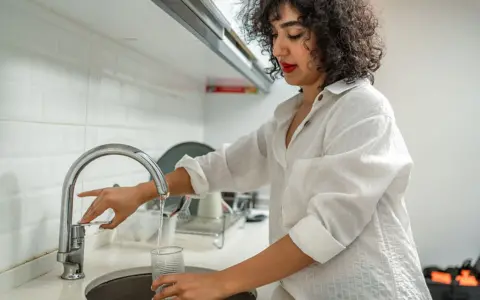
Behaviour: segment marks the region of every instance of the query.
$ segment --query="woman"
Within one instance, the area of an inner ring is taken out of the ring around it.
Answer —
[[[281,71],[287,83],[301,88],[300,93],[277,107],[272,118],[254,132],[241,138],[229,147],[194,159],[186,156],[179,161],[174,172],[165,175],[172,195],[199,194],[221,190],[249,191],[271,183],[270,218],[270,246],[259,254],[239,264],[224,270],[207,274],[164,275],[153,284],[153,289],[164,284],[173,284],[155,296],[156,300],[172,296],[182,299],[202,300],[223,299],[230,295],[277,281],[296,300],[341,299],[430,299],[418,258],[403,197],[408,184],[412,162],[387,99],[372,86],[373,74],[380,66],[382,48],[376,34],[377,22],[370,7],[362,0],[257,0],[245,5],[243,12],[249,37],[259,39],[263,47],[271,53],[272,77]],[[153,182],[147,182],[134,187],[98,190],[83,193],[78,196],[98,196],[81,222],[90,222],[109,207],[117,213],[112,223],[104,228],[114,228],[145,202],[157,196]]]

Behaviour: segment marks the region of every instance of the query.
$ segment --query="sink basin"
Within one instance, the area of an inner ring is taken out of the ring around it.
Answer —
[[[86,288],[85,293],[87,300],[151,300],[155,293],[150,289],[152,282],[152,276],[150,267],[139,267],[110,273],[93,280]],[[253,300],[257,299],[257,293],[255,289],[251,291],[233,295],[225,300]],[[186,266],[185,271],[189,273],[195,273],[210,272],[215,270],[203,268]]]

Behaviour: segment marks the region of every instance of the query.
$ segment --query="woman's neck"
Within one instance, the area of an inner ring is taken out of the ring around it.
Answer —
[[[303,101],[305,105],[312,105],[318,95],[322,90],[318,87],[322,86],[325,79],[325,76],[320,76],[320,78],[314,84],[307,86],[302,86],[303,96]]]

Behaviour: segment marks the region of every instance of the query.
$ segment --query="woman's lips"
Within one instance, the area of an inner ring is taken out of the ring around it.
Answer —
[[[290,64],[286,63],[281,63],[282,70],[286,73],[290,73],[294,71],[297,67],[297,65]]]

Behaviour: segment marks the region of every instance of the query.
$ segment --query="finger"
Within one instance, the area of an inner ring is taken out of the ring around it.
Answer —
[[[161,292],[157,293],[154,298],[154,300],[156,300],[165,299],[170,297],[177,296],[179,292],[178,285],[172,284],[174,285],[165,286],[167,287],[162,288]]]
[[[161,285],[169,284],[173,284],[177,282],[178,281],[178,277],[175,275],[162,275],[156,279],[153,283],[151,289],[152,287],[152,291],[154,291],[158,289]]]
[[[82,197],[95,196],[99,196],[100,194],[103,190],[104,189],[96,189],[98,190],[93,190],[87,191],[77,194],[78,197]]]
[[[115,216],[109,224],[104,224],[100,226],[101,228],[106,229],[113,229],[117,227],[120,224],[126,219],[126,216],[121,216],[115,215]]]
[[[81,223],[86,223],[90,222],[99,216],[108,208],[104,201],[103,200],[103,195],[100,195],[94,202],[87,211],[82,218]]]
[[[94,208],[97,204],[99,200],[100,197],[97,197],[90,205],[85,213],[84,213],[82,218],[80,222],[82,223],[86,222],[85,221],[86,216],[89,216]]]
[[[102,196],[99,196],[92,202],[85,213],[84,213],[80,222],[83,223],[91,221],[92,220],[87,220],[92,213],[93,210],[96,206],[101,197]]]

